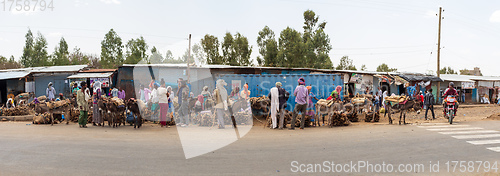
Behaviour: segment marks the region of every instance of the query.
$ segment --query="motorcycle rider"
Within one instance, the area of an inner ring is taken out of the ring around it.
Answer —
[[[458,93],[454,87],[454,83],[452,82],[450,82],[448,87],[444,92],[443,96],[442,96],[444,99],[443,108],[443,112],[445,112],[446,102],[446,98],[449,96],[453,96],[457,97],[458,95]],[[459,104],[456,100],[455,103],[455,114],[456,114]]]

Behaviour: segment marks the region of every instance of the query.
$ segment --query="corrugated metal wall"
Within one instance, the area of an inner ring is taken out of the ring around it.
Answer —
[[[240,80],[242,85],[248,82],[249,86],[249,90],[251,91],[251,97],[257,97],[265,95],[268,95],[271,88],[274,87],[276,82],[280,82],[284,85],[282,87],[289,92],[290,92],[291,96],[287,103],[289,105],[287,109],[291,110],[291,108],[295,106],[295,96],[293,96],[293,92],[298,84],[298,78],[303,77],[306,81],[306,86],[312,86],[312,91],[318,99],[325,99],[329,96],[336,86],[343,86],[343,84],[340,75],[336,74],[265,74],[261,75],[253,74],[228,74],[224,75],[221,75],[217,78],[225,80],[228,85],[226,88],[229,94],[232,90],[232,84],[233,80]],[[340,93],[343,94],[343,91]]]
[[[70,95],[69,94],[69,84],[64,81],[68,79],[66,78],[71,75],[73,75],[69,73],[66,73],[62,74],[45,74],[37,76],[34,78],[36,87],[35,88],[35,96],[39,96],[46,95],[46,90],[49,82],[52,82],[57,94],[62,93],[66,96]]]

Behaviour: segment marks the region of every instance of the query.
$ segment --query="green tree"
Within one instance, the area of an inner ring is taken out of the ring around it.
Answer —
[[[247,37],[245,37],[239,33],[237,33],[234,38],[233,45],[233,49],[235,58],[237,65],[242,66],[250,66],[251,64],[250,55],[251,57],[252,50],[252,46],[249,45]]]
[[[197,60],[199,62],[196,64],[205,64],[206,62],[206,58],[205,60],[206,55],[203,50],[203,49],[200,44],[197,43],[193,45],[192,50],[192,55],[193,59]]]
[[[330,39],[328,35],[324,31],[327,23],[325,22],[318,23],[319,21],[319,16],[317,16],[314,11],[308,10],[303,13],[304,19],[304,25],[303,27],[304,31],[303,38],[306,49],[305,54],[306,63],[305,67],[316,68],[324,68],[328,69],[333,67],[332,63],[329,56],[329,53],[332,48],[330,44]]]
[[[68,45],[64,38],[62,37],[60,40],[59,45],[55,47],[54,53],[53,53],[51,61],[52,61],[52,65],[68,65],[71,63],[69,59],[69,56]]]
[[[175,59],[171,51],[169,49],[166,54],[166,56],[163,62],[164,63],[169,63],[174,64],[185,63],[185,59],[184,62],[180,57],[179,59]],[[187,59],[187,54],[185,54],[186,56]]]
[[[234,41],[233,37],[230,32],[226,32],[225,37],[224,35],[223,41],[221,45],[222,49],[222,52],[223,64],[228,65],[233,65],[233,66],[237,65],[236,57],[235,56],[234,47],[233,45]]]
[[[336,70],[357,70],[355,66],[353,64],[353,60],[349,59],[348,56],[343,56],[340,60],[339,64],[336,68]]]
[[[29,28],[28,31],[26,35],[25,36],[26,39],[24,48],[23,49],[23,54],[20,60],[21,64],[25,67],[33,67],[34,65],[32,61],[34,46],[34,39],[33,34]]]
[[[157,64],[162,63],[164,62],[164,58],[163,57],[158,51],[154,45],[153,48],[151,50],[151,55],[148,60],[152,64]]]
[[[277,56],[277,66],[282,67],[280,66],[289,67],[302,67],[306,64],[306,60],[304,58],[304,45],[301,34],[294,29],[288,27],[280,33],[279,44],[279,50]]]
[[[147,60],[149,59],[147,55],[148,46],[146,42],[142,36],[136,39],[131,39],[127,42],[126,47],[127,50],[125,63],[128,64],[136,64],[142,60],[145,60],[145,63],[151,63]]]
[[[39,32],[35,42],[33,49],[33,54],[31,59],[32,65],[33,63],[32,67],[44,66],[48,66],[51,65],[49,61],[49,56],[47,50],[47,42],[44,36]]]
[[[100,64],[101,64],[103,68],[115,68],[119,66],[123,63],[123,50],[122,52],[123,47],[122,40],[118,35],[112,28],[106,35],[105,34],[104,40],[101,41],[101,57]]]
[[[81,49],[75,46],[72,53],[70,53],[68,57],[71,65],[80,65],[89,64],[90,62],[89,57],[83,54],[80,50]]]
[[[203,49],[203,50],[206,54],[207,65],[208,64],[224,64],[223,60],[219,53],[219,43],[218,38],[212,35],[206,34],[201,40],[201,45]]]
[[[363,64],[360,69],[362,71],[367,71],[366,65],[364,64]]]
[[[274,32],[267,26],[266,26],[260,31],[259,31],[257,39],[257,44],[259,48],[259,52],[260,56],[257,57],[257,61],[258,65],[265,66],[277,66],[278,64],[277,58],[278,50],[278,44],[276,41]]]
[[[389,66],[387,64],[383,63],[377,67],[376,71],[379,72],[394,72],[398,70],[395,68],[389,68]]]
[[[440,69],[440,74],[457,74],[456,70],[455,72],[451,67],[442,67],[444,68]]]

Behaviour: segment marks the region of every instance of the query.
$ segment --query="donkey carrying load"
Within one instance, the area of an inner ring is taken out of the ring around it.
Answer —
[[[411,110],[409,109],[420,110],[421,108],[422,103],[421,101],[411,100],[407,97],[405,96],[391,96],[385,98],[386,105],[388,113],[389,124],[392,124],[391,112],[393,109],[401,111],[400,112],[399,125],[401,125],[402,121],[404,125],[406,124],[405,120],[406,116],[406,111]]]

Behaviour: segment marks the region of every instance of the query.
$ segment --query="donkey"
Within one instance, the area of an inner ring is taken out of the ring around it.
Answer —
[[[385,106],[387,107],[388,114],[389,124],[392,124],[393,122],[391,116],[391,112],[394,108],[394,110],[398,110],[400,111],[399,126],[403,122],[404,125],[406,125],[405,119],[406,117],[406,111],[413,108],[413,109],[418,111],[419,110],[421,109],[422,102],[420,101],[412,100],[408,100],[402,103],[399,103],[393,106],[389,105]]]
[[[130,99],[125,102],[127,109],[129,109],[134,115],[135,116],[134,121],[134,128],[140,128],[142,125],[142,118],[139,106],[137,100],[136,100],[133,98]]]

